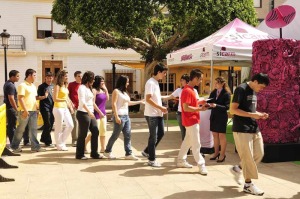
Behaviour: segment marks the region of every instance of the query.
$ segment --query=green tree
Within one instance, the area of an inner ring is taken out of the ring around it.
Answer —
[[[166,58],[167,53],[178,49],[200,40],[208,36],[222,27],[234,19],[238,18],[252,25],[257,25],[256,13],[253,6],[253,0],[55,0],[53,4],[52,15],[53,19],[60,24],[65,25],[69,35],[74,32],[80,35],[87,44],[93,45],[102,48],[132,49],[139,53],[146,62],[145,73],[148,78],[154,65]]]

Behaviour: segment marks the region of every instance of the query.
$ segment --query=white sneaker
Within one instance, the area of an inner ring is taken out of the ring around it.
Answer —
[[[18,147],[20,148],[14,149],[12,149],[13,154],[14,153],[18,153],[22,152],[22,148]]]
[[[262,196],[264,193],[264,191],[263,191],[258,188],[252,183],[245,183],[244,186],[243,191],[247,193],[249,193],[255,195]]]
[[[243,183],[242,171],[238,165],[234,165],[234,166],[230,168],[231,173],[234,175],[234,180],[240,185],[244,184]]]
[[[201,175],[205,175],[205,177],[208,173],[207,169],[206,168],[205,164],[201,164],[203,165],[199,165],[199,172]]]
[[[109,153],[105,152],[102,154],[109,159],[116,159],[116,158],[110,151]]]
[[[139,158],[138,158],[133,154],[129,154],[131,155],[125,156],[126,161],[127,160],[139,160]]]
[[[153,161],[148,161],[148,165],[152,167],[161,167],[161,164],[155,160]]]
[[[190,168],[194,167],[185,160],[183,160],[178,162],[177,163],[177,167],[180,168]]]
[[[149,154],[143,151],[140,153],[145,157],[149,157]]]

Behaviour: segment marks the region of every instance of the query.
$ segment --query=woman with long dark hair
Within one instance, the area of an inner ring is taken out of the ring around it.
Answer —
[[[228,86],[228,85],[223,77],[217,77],[215,80],[215,88],[210,94],[209,98],[211,98],[210,103],[211,108],[210,125],[210,130],[212,131],[214,139],[214,149],[215,151],[210,160],[217,160],[218,163],[224,162],[226,157],[225,153],[227,144],[226,137],[226,130],[228,117],[227,110],[229,110],[230,102],[230,98],[231,92]],[[219,149],[221,145],[221,151],[220,153]]]
[[[67,87],[68,85],[68,72],[64,70],[62,70],[58,72],[56,79],[56,84],[54,88],[53,98],[54,102],[53,114],[55,119],[54,125],[55,125],[54,135],[55,139],[56,145],[57,150],[62,151],[67,151],[68,149],[66,146],[66,141],[72,130],[74,126],[71,115],[74,111],[72,102],[71,101],[68,96],[69,92]],[[63,126],[63,122],[64,122],[66,126],[63,130],[62,124]]]
[[[124,138],[124,148],[126,153],[125,155],[125,159],[132,160],[139,160],[132,152],[131,147],[131,122],[129,117],[129,113],[128,106],[139,104],[144,102],[142,101],[130,101],[130,98],[127,92],[127,88],[129,84],[129,80],[128,76],[122,75],[118,79],[116,85],[116,89],[113,90],[112,97],[113,123],[114,125],[112,134],[109,140],[105,150],[104,155],[105,156],[110,159],[117,159],[112,153],[112,148],[115,142],[118,138],[121,131],[123,132]]]
[[[99,132],[96,119],[94,115],[94,110],[97,111],[100,116],[101,117],[105,116],[104,115],[95,103],[94,96],[92,91],[92,87],[94,80],[94,72],[88,71],[83,74],[81,85],[79,86],[78,93],[79,104],[77,112],[76,117],[78,121],[78,136],[76,152],[76,159],[87,160],[87,157],[84,156],[85,140],[89,129],[91,132],[91,152],[90,157],[94,159],[101,159],[102,157],[98,152],[98,138]]]
[[[103,153],[105,149],[105,138],[107,122],[106,111],[106,103],[109,99],[109,94],[107,89],[105,85],[104,78],[101,76],[97,76],[99,75],[95,76],[95,80],[92,87],[93,87],[93,90],[95,102],[96,104],[103,114],[103,118],[102,116],[101,118],[97,111],[94,111],[94,114],[97,121],[99,131],[100,145],[101,147],[100,152]],[[91,138],[91,134],[88,134],[88,135],[85,140],[85,145],[87,145]],[[86,152],[86,147],[85,150]]]

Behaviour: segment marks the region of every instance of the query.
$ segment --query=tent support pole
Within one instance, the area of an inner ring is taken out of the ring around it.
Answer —
[[[210,89],[212,92],[213,88],[213,60],[211,60],[210,71]]]

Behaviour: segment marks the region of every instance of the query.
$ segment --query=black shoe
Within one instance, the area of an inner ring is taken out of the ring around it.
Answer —
[[[226,154],[222,160],[220,159],[217,160],[217,163],[221,163],[225,161],[226,157]]]
[[[18,166],[11,165],[9,164],[1,158],[0,159],[0,168],[7,169],[14,168],[18,168]]]
[[[20,156],[20,154],[17,154],[12,152],[6,147],[5,147],[3,152],[2,155],[5,156]]]
[[[6,178],[1,175],[0,176],[0,182],[7,182],[16,181],[12,178]]]
[[[209,158],[211,159],[209,160],[214,160],[219,159],[220,154],[220,152],[217,156]]]

